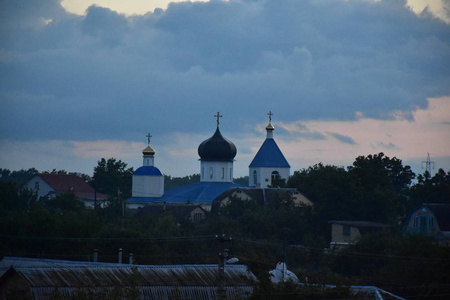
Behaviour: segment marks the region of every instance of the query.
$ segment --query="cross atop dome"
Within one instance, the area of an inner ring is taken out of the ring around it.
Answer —
[[[150,162],[144,158],[152,157],[151,158],[155,155],[155,151],[154,150],[150,145],[150,138],[153,136],[149,133],[145,136],[147,137],[148,145],[143,151],[144,159],[144,165],[150,165]],[[151,164],[152,166],[153,164],[153,159],[152,158]]]
[[[269,112],[267,115],[269,115],[269,123],[271,123],[273,113],[270,111]]]
[[[217,118],[217,127],[219,127],[220,121],[219,117],[220,118],[223,117],[218,111],[216,115],[213,116]]]
[[[268,114],[267,114],[269,117],[269,123],[266,127],[267,135],[268,138],[272,138],[272,135],[275,128],[274,127],[271,122],[272,120],[272,115],[274,115],[270,110]]]

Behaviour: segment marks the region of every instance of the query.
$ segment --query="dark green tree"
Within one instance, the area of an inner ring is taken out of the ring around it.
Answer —
[[[353,194],[354,192],[354,186],[350,176],[344,168],[330,165],[324,165],[320,163],[308,168],[294,172],[287,182],[287,186],[291,188],[295,188],[303,194],[314,203],[314,207],[313,211],[319,223],[324,224],[328,229],[328,221],[335,219],[345,220],[358,218],[357,207]]]
[[[36,168],[31,168],[26,170],[22,169],[18,171],[11,171],[8,169],[1,169],[0,167],[0,181],[4,182],[7,181],[12,181],[16,183],[17,187],[19,187],[32,177],[39,172]]]
[[[200,175],[198,174],[192,174],[194,175],[190,175],[183,177],[172,177],[169,175],[164,175],[164,186],[165,190],[173,189],[176,188],[190,184],[199,182],[200,180]]]
[[[360,214],[365,220],[372,221],[392,223],[397,223],[399,219],[406,214],[406,210],[405,206],[410,185],[415,176],[410,167],[411,166],[403,166],[402,161],[395,157],[391,159],[382,153],[372,155],[357,157],[352,166],[348,167],[348,172],[355,186],[355,197],[359,204],[359,208]]]
[[[132,196],[131,195],[133,168],[127,168],[127,164],[114,158],[110,158],[107,160],[103,157],[94,169],[94,172],[91,183],[90,181],[91,186],[99,192],[104,193],[113,198],[118,198],[125,199]]]
[[[86,210],[85,204],[72,193],[68,192],[69,193],[62,194],[50,199],[48,198],[43,198],[40,202],[47,210],[52,211],[65,211],[82,212]]]
[[[28,190],[18,188],[14,181],[5,181],[7,182],[0,181],[0,215],[5,215],[12,211],[25,211],[29,209],[36,200],[36,195],[32,192]]]
[[[423,174],[419,174],[417,178],[417,183],[412,186],[410,190],[410,195],[407,208],[408,211],[416,207],[422,203],[450,203],[450,171],[446,173],[443,169],[439,169],[433,177],[426,170]]]
[[[246,186],[249,184],[249,177],[247,176],[242,176],[244,177],[234,178],[233,182],[237,184],[240,184]]]

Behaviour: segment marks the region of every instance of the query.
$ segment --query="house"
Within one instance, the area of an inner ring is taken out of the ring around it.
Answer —
[[[333,220],[328,222],[331,224],[331,236],[330,249],[335,250],[341,249],[350,245],[357,243],[363,234],[370,231],[377,231],[389,228],[390,226],[386,224],[366,221],[341,221]]]
[[[96,205],[104,206],[108,197],[104,194],[98,193],[81,178],[78,176],[71,174],[54,174],[38,173],[25,183],[23,187],[36,193],[38,199],[44,197],[53,198],[58,195],[69,193],[73,193],[78,198],[84,202],[87,207],[93,207]]]
[[[403,231],[404,234],[421,234],[437,240],[442,245],[450,247],[450,204],[442,203],[424,203],[417,207],[410,212],[407,217],[404,224]]]
[[[294,188],[258,188],[238,187],[236,188],[231,188],[215,199],[213,202],[211,210],[213,212],[217,212],[220,208],[225,206],[230,203],[234,199],[238,199],[244,201],[254,201],[260,205],[267,205],[279,201],[292,200],[295,206],[313,206],[312,202]]]
[[[7,270],[0,278],[0,299],[25,299],[46,300],[57,295],[61,299],[70,298],[75,293],[102,296],[107,293],[113,291],[124,297],[132,295],[137,296],[142,299],[216,299],[220,297],[224,299],[240,299],[248,297],[253,291],[252,285],[257,278],[243,265],[226,265],[222,274],[218,269],[218,265],[137,265],[110,263],[63,261],[46,259],[12,258],[3,258],[1,265],[5,266],[9,265]],[[219,279],[219,274],[223,275]]]

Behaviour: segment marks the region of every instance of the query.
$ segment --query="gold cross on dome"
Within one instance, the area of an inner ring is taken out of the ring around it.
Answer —
[[[270,110],[268,114],[269,116],[269,122],[271,122],[272,116],[273,114]]]
[[[217,127],[219,127],[220,120],[218,119],[222,117],[223,116],[219,114],[219,113],[218,111],[216,115],[213,116],[217,118]]]
[[[149,132],[146,136],[148,140],[148,145],[150,145],[150,139],[152,136],[152,134],[151,136]]]

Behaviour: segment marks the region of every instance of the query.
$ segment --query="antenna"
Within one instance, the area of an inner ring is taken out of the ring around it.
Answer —
[[[434,169],[435,162],[431,161],[430,157],[430,153],[427,152],[427,159],[426,161],[422,161],[422,170],[424,165],[425,165],[425,169],[431,176],[432,172],[431,174],[431,169],[435,170]]]

